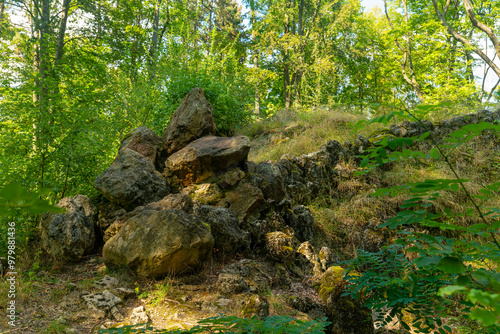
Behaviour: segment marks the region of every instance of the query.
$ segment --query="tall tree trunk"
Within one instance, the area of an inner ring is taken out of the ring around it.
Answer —
[[[411,50],[411,39],[409,33],[406,33],[405,39],[407,44],[405,48],[400,44],[397,38],[395,38],[395,42],[397,46],[403,54],[403,60],[401,64],[401,69],[404,80],[412,87],[420,102],[424,100],[419,83],[416,79],[416,76],[413,67],[412,57]],[[386,17],[391,28],[394,29],[393,25],[388,13],[386,0],[384,0],[384,6]],[[404,6],[405,18],[405,22],[408,23],[408,14],[407,1],[405,0],[403,2]]]
[[[156,75],[157,51],[158,53],[159,20],[161,0],[156,0],[155,5],[153,21],[153,31],[152,38],[149,55],[149,80],[151,84]]]
[[[289,52],[287,48],[283,52],[283,86],[284,96],[285,108],[285,112],[289,112],[291,105],[290,81],[290,71],[289,56]],[[290,4],[287,0],[285,16],[284,31],[285,35],[290,34],[290,20],[288,11],[290,7]]]
[[[71,2],[71,0],[64,0],[63,5],[59,30],[57,39],[57,43],[56,52],[54,60],[54,68],[57,68],[62,58],[64,52],[64,48],[65,42],[64,42],[67,23],[69,9]]]
[[[252,29],[252,42],[254,43],[253,48],[253,62],[256,78],[255,86],[254,111],[255,115],[260,115],[260,100],[259,87],[258,70],[259,66],[258,59],[258,53],[257,49],[255,45],[256,43],[256,23],[255,4],[255,0],[250,0],[251,19]]]
[[[454,28],[450,26],[446,19],[446,14],[450,4],[450,0],[448,0],[442,11],[440,11],[436,0],[432,0],[432,1],[436,14],[440,20],[442,25],[446,28],[449,34],[458,41],[468,47],[489,65],[500,79],[500,67],[495,64],[482,50],[472,44],[469,39],[466,38],[457,32]],[[473,26],[481,30],[486,33],[492,42],[495,48],[496,53],[500,58],[500,44],[496,35],[490,27],[480,22],[476,19],[475,14],[468,0],[463,1],[468,16]]]
[[[304,52],[304,45],[305,41],[303,40],[304,32],[303,11],[304,13],[305,0],[300,0],[298,11],[298,23],[297,21],[298,27],[297,32],[299,36],[300,40],[299,51],[300,52],[299,59],[299,67],[296,71],[294,77],[294,104],[300,104],[300,97],[301,81],[303,73],[302,72],[302,68],[304,60],[303,54]]]
[[[0,37],[2,34],[2,30],[4,18],[5,6],[5,0],[0,0]]]

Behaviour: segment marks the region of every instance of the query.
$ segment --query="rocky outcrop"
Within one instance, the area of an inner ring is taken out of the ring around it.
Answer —
[[[196,209],[195,213],[203,222],[208,224],[214,239],[214,247],[218,253],[225,257],[234,255],[248,248],[250,244],[249,233],[241,230],[239,221],[229,209],[220,207],[214,207],[206,205]]]
[[[103,256],[105,264],[111,267],[126,266],[141,276],[161,277],[170,274],[180,274],[199,269],[205,261],[209,259],[213,251],[214,240],[209,230],[198,217],[180,210],[168,210],[158,211],[150,209],[145,209],[127,220],[119,232],[106,243],[103,249]]]
[[[362,306],[364,302],[361,298],[356,301],[349,296],[342,296],[346,283],[344,277],[347,271],[340,266],[329,267],[320,280],[319,289],[319,294],[321,298],[325,303],[329,316],[329,320],[332,321],[332,329],[331,333],[336,334],[374,334],[374,325],[372,319],[372,314],[371,310]]]
[[[232,137],[223,137],[207,136],[196,140],[177,152],[170,156],[165,163],[166,168],[165,173],[166,177],[175,176],[185,186],[195,183],[199,183],[204,180],[208,179],[229,168],[241,165],[247,158],[250,147],[250,142],[248,138],[244,136]]]
[[[153,131],[148,128],[144,127],[139,127],[127,133],[122,141],[119,150],[119,154],[127,148],[137,152],[145,157],[149,160],[154,164],[156,161],[157,156],[157,152],[161,142],[161,140]]]
[[[56,206],[66,209],[67,213],[47,213],[43,215],[40,226],[42,246],[56,261],[71,262],[75,262],[81,259],[85,255],[91,252],[94,246],[95,238],[94,230],[95,222],[96,206],[85,196],[81,195],[77,195],[71,198],[67,197],[63,198]]]
[[[162,136],[163,145],[162,150],[165,158],[185,147],[189,143],[199,138],[215,133],[215,127],[213,115],[213,107],[205,98],[204,91],[200,88],[193,88],[183,100],[173,115],[169,123]]]
[[[108,169],[98,176],[95,182],[95,185],[107,199],[122,206],[127,210],[131,210],[140,205],[144,205],[161,199],[169,193],[169,187],[166,180],[156,171],[153,163],[142,155],[126,147],[118,156]]]
[[[226,193],[226,199],[230,209],[234,212],[240,222],[245,222],[252,213],[254,213],[259,206],[263,201],[264,197],[261,190],[254,186],[249,183],[240,183],[235,189]]]

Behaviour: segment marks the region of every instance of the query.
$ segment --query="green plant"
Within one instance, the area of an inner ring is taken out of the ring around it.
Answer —
[[[117,334],[140,333],[160,333],[183,334],[208,333],[269,333],[278,334],[282,333],[291,334],[307,333],[314,334],[324,333],[326,328],[329,324],[324,317],[319,321],[314,320],[310,321],[304,321],[284,316],[274,316],[261,319],[254,317],[250,319],[240,318],[232,316],[222,316],[220,317],[208,318],[200,321],[198,325],[188,330],[174,330],[168,331],[155,329],[151,326],[147,324],[140,324],[132,326],[126,326],[118,328],[102,329],[97,332],[100,334]]]
[[[168,294],[171,287],[169,283],[165,283],[167,284],[156,284],[155,286],[156,290],[152,292],[152,298],[150,302],[151,306],[156,306],[161,303],[161,302]]]
[[[65,324],[58,320],[53,320],[49,325],[42,333],[45,334],[58,334],[65,333],[67,328],[67,327]]]
[[[418,136],[407,138],[385,137],[368,150],[361,163],[365,170],[361,173],[366,173],[388,163],[406,159],[429,159],[443,162],[455,177],[448,179],[431,179],[377,190],[372,196],[395,196],[403,192],[411,194],[401,207],[402,211],[379,226],[399,230],[400,237],[398,244],[406,246],[405,251],[419,256],[407,263],[409,282],[398,277],[395,282],[399,282],[409,289],[413,283],[414,289],[420,283],[414,279],[421,277],[433,277],[432,290],[426,290],[426,294],[412,295],[413,300],[401,300],[395,286],[388,285],[386,279],[395,274],[389,272],[383,272],[382,282],[378,281],[372,284],[363,280],[366,291],[374,291],[375,285],[386,292],[382,299],[379,292],[372,294],[368,302],[381,307],[396,306],[396,312],[404,308],[406,303],[408,310],[424,307],[430,293],[442,301],[450,300],[449,296],[457,295],[454,299],[459,304],[454,310],[482,324],[484,332],[497,332],[500,328],[500,245],[498,239],[500,228],[500,209],[488,205],[489,201],[499,196],[500,182],[485,186],[474,194],[467,186],[468,180],[460,177],[449,158],[450,153],[463,144],[479,136],[486,130],[492,135],[497,136],[500,131],[500,126],[484,122],[477,124],[469,124],[452,133],[441,143],[431,136],[427,124],[421,120],[429,113],[438,110],[442,105],[421,105],[412,110],[404,108],[386,115],[377,117],[370,122],[387,123],[392,117],[397,116],[416,121],[426,132]],[[470,206],[463,215],[446,208],[441,212],[434,209],[435,202],[445,193],[456,193],[466,200]],[[440,322],[427,312],[417,314],[413,325],[423,332],[434,330],[444,333],[446,327],[441,326]],[[418,150],[412,150],[409,146],[425,140],[431,141],[432,147],[428,153]],[[476,223],[465,225],[458,224],[456,218],[462,216],[475,217]],[[451,302],[431,306],[439,316],[442,312],[442,305],[451,310]],[[442,231],[443,236],[437,236],[428,231]],[[363,259],[352,261],[353,266],[363,263]],[[358,297],[362,291],[359,287],[356,291]],[[352,282],[363,279],[351,277]]]

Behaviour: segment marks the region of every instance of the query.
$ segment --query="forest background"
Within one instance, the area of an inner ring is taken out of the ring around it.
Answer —
[[[359,0],[246,0],[240,3],[229,0],[148,0],[144,1],[30,0],[2,0],[0,4],[0,143],[0,186],[15,180],[33,191],[47,195],[54,202],[65,196],[93,192],[93,180],[112,160],[120,140],[130,130],[139,126],[146,126],[161,134],[181,99],[195,86],[202,87],[213,106],[219,134],[231,134],[237,126],[256,118],[270,117],[279,109],[309,110],[318,106],[341,107],[348,112],[370,112],[369,103],[387,104],[403,102],[407,104],[450,102],[472,109],[480,104],[497,101],[497,82],[491,87],[485,83],[488,73],[494,73],[496,82],[500,74],[500,69],[495,61],[500,52],[497,36],[499,1],[386,1],[383,8],[364,11]],[[481,71],[483,80],[476,78]]]

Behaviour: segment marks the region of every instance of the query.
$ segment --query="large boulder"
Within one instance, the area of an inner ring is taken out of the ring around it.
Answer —
[[[200,268],[211,256],[214,244],[214,240],[208,228],[198,217],[180,210],[168,210],[158,211],[148,208],[128,219],[118,233],[107,242],[103,249],[103,256],[106,266],[126,266],[141,276],[161,277],[170,274],[180,274]]]
[[[372,318],[372,313],[370,309],[362,306],[365,301],[361,299],[355,300],[348,296],[342,296],[347,283],[344,278],[347,273],[345,269],[339,266],[334,266],[329,268],[323,275],[320,281],[319,288],[319,294],[321,298],[325,303],[329,315],[329,319],[332,323],[332,329],[331,333],[336,334],[374,334],[374,326]]]
[[[129,211],[138,206],[159,200],[166,196],[170,191],[166,180],[156,171],[153,163],[142,155],[126,147],[118,156],[108,169],[98,176],[95,182],[96,188],[101,191],[104,196],[111,201],[119,204]]]
[[[85,255],[91,252],[94,246],[95,238],[94,232],[96,207],[86,196],[81,195],[77,195],[71,198],[67,197],[63,198],[56,206],[66,209],[67,213],[47,213],[43,215],[40,226],[41,234],[42,246],[55,260],[66,262],[75,262],[81,259]]]
[[[208,179],[229,168],[243,164],[247,157],[250,149],[250,142],[247,136],[225,137],[206,136],[192,142],[188,145],[170,156],[165,163],[166,168],[165,172],[166,176],[175,176],[185,186]]]
[[[162,136],[164,156],[167,157],[184,147],[191,142],[201,137],[215,133],[215,127],[213,115],[213,107],[205,98],[202,88],[193,88],[183,100],[173,115],[167,127]]]
[[[212,234],[214,238],[214,248],[224,256],[228,256],[236,254],[239,251],[246,249],[249,245],[249,234],[241,230],[239,221],[229,209],[220,207],[214,207],[205,205],[196,209],[195,214],[204,222],[210,225]]]
[[[119,149],[119,153],[123,151],[128,148],[137,152],[145,157],[149,160],[154,164],[156,160],[157,153],[161,140],[152,130],[146,127],[138,127],[128,133],[122,141]]]

